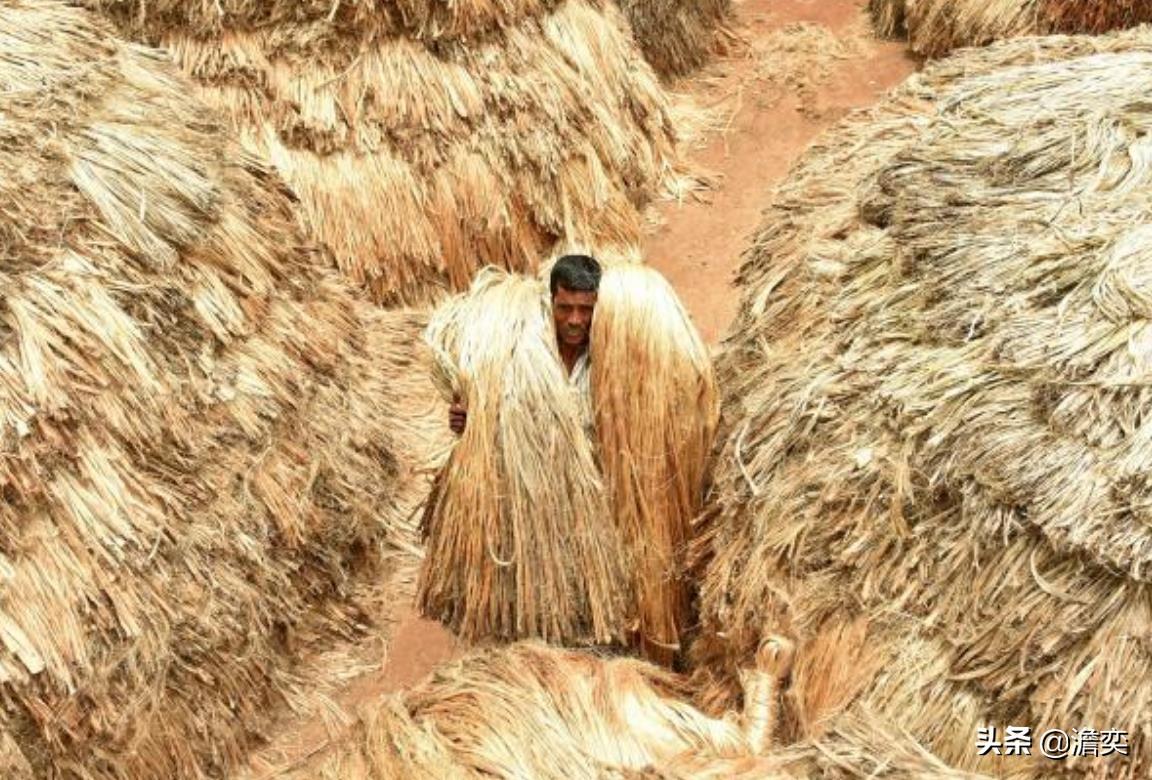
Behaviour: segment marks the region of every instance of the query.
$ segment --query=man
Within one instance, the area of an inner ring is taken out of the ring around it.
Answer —
[[[554,324],[559,354],[572,384],[578,385],[588,380],[588,352],[590,331],[601,275],[601,267],[594,258],[583,255],[566,255],[557,260],[550,274],[550,289]],[[457,402],[450,407],[449,422],[451,430],[459,436],[465,430],[467,413],[463,405]]]

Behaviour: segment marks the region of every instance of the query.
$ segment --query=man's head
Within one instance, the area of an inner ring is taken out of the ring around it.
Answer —
[[[587,345],[601,274],[600,264],[594,259],[584,255],[566,255],[557,260],[551,272],[550,283],[555,327],[559,343],[572,347],[582,347]]]

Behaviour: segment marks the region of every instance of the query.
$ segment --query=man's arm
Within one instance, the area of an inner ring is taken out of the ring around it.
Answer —
[[[449,412],[449,427],[457,436],[462,435],[466,427],[467,415],[467,410],[457,399],[451,404]]]

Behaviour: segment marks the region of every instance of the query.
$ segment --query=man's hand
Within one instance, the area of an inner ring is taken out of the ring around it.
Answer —
[[[462,435],[466,427],[467,411],[465,407],[457,400],[452,403],[449,412],[449,427],[457,436]]]

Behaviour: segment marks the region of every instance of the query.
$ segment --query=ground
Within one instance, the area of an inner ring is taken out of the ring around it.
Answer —
[[[748,41],[746,53],[736,53],[688,82],[699,100],[735,110],[728,132],[716,136],[693,156],[698,163],[720,175],[719,187],[706,202],[668,203],[658,207],[665,223],[645,245],[645,259],[671,280],[707,342],[716,343],[735,314],[738,297],[731,280],[772,190],[815,136],[852,110],[874,104],[882,94],[908,76],[915,68],[902,43],[872,40],[861,2],[842,0],[737,0],[735,30]],[[823,28],[843,44],[845,59],[833,59],[817,28]]]
[[[736,0],[730,51],[705,71],[673,86],[699,105],[709,108],[717,124],[690,153],[692,164],[713,174],[714,188],[679,202],[662,202],[655,209],[654,229],[645,246],[645,259],[672,282],[707,342],[717,344],[735,313],[739,297],[731,282],[770,194],[797,157],[820,132],[852,110],[874,104],[883,93],[906,78],[916,67],[902,43],[876,41],[871,37],[861,0]],[[365,670],[332,693],[322,715],[285,720],[269,747],[253,757],[250,780],[270,780],[322,750],[349,720],[339,715],[374,697],[409,686],[460,651],[453,637],[438,624],[418,618],[408,605],[400,604],[389,622],[394,628],[389,641],[364,651],[359,661]]]

